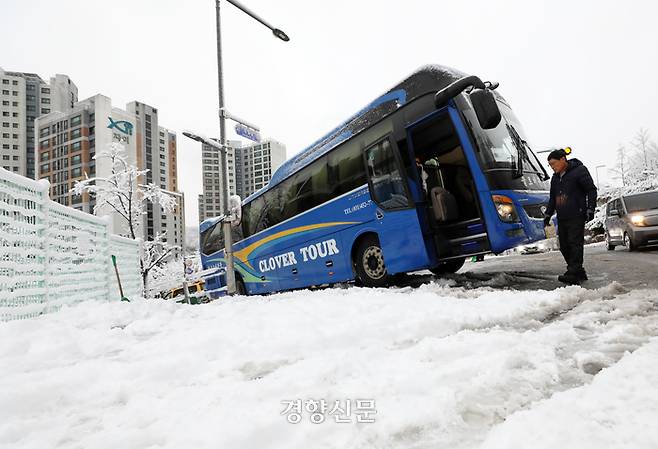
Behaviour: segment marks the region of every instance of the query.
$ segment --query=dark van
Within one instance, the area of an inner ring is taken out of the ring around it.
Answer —
[[[653,245],[658,245],[658,190],[620,196],[609,201],[606,206],[606,217],[604,225],[607,249],[612,250],[618,245],[625,245],[631,252],[640,246]]]

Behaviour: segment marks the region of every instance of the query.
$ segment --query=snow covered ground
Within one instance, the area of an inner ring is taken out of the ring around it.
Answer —
[[[496,290],[486,287],[469,290],[439,281],[416,288],[372,289],[353,288],[295,292],[256,298],[237,297],[196,307],[166,302],[98,303],[91,301],[36,319],[0,324],[0,448],[198,448],[558,448],[658,448],[658,290],[626,290],[616,282],[594,291],[578,287],[530,291]],[[327,402],[322,424],[311,423],[311,413],[303,410],[300,424],[290,424],[285,402],[299,400],[308,407],[312,400]],[[330,413],[336,402],[352,404],[351,413]],[[362,410],[373,399],[376,415]]]

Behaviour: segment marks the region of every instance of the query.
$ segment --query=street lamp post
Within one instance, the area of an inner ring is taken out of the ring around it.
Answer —
[[[607,166],[604,164],[602,164],[595,167],[596,172],[597,186],[597,190],[601,189],[600,188],[599,183],[599,168],[602,168]]]
[[[216,6],[216,26],[217,48],[218,90],[219,113],[221,156],[222,166],[225,171],[227,168],[225,126],[226,114],[224,102],[223,73],[222,57],[221,34],[220,0],[215,0]],[[236,288],[233,255],[232,245],[231,226],[230,220],[224,220],[223,227],[225,244],[227,292],[230,296],[236,292]],[[289,41],[289,37],[281,30],[272,26],[254,13],[235,0],[226,0],[230,3],[271,30],[275,36],[285,42]],[[222,184],[223,196],[222,207],[224,215],[228,216],[229,211],[228,202],[229,191],[226,173],[222,173]]]
[[[222,165],[224,173],[222,173],[222,188],[223,192],[222,211],[224,218],[222,224],[224,238],[226,265],[226,274],[227,292],[229,295],[235,293],[235,280],[232,245],[231,220],[229,216],[228,197],[230,193],[228,188],[227,177],[226,157],[227,147],[224,145],[208,138],[193,133],[189,131],[183,131],[184,136],[213,148],[219,151],[221,155]]]

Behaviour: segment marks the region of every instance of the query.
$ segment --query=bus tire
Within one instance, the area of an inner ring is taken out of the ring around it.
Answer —
[[[236,284],[236,295],[246,296],[247,294],[246,288],[244,283],[241,277],[237,275],[235,280]]]
[[[383,254],[378,238],[372,234],[363,239],[358,248],[355,254],[354,260],[355,270],[358,278],[364,287],[385,287],[388,282],[388,276],[384,261]]]
[[[461,258],[457,259],[453,259],[443,262],[439,266],[429,269],[432,273],[439,276],[450,273],[455,273],[461,269],[465,262],[465,258]]]

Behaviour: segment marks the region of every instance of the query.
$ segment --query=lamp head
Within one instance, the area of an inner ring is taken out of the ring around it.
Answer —
[[[275,36],[285,42],[288,42],[290,39],[286,33],[281,30],[277,28],[275,28],[272,30],[274,35]]]

